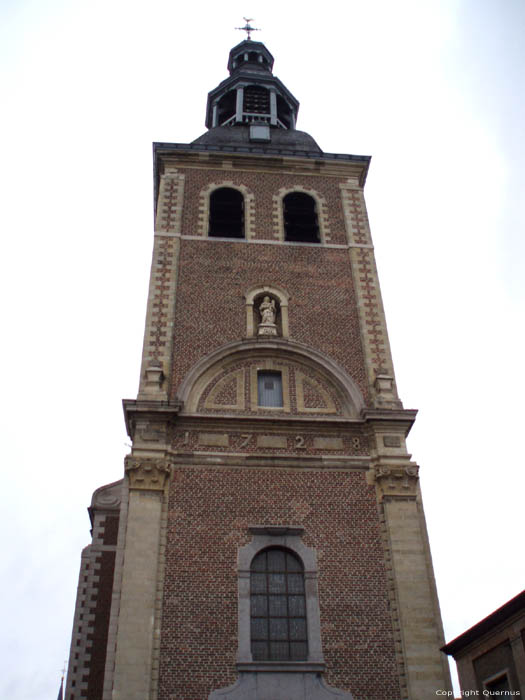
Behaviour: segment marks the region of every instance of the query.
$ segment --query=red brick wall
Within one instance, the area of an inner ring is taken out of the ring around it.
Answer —
[[[242,339],[246,334],[245,292],[251,287],[260,284],[281,286],[290,294],[289,307],[290,339],[304,343],[328,355],[345,369],[356,382],[366,398],[367,394],[366,379],[355,298],[351,277],[348,251],[331,248],[282,245],[267,246],[234,242],[206,242],[183,240],[181,246],[179,277],[177,291],[175,321],[173,389],[174,393],[185,375],[198,360],[224,344]]]
[[[201,191],[211,183],[231,182],[235,185],[244,185],[255,197],[255,224],[256,238],[274,240],[275,227],[273,221],[274,206],[273,197],[283,188],[303,187],[316,192],[325,199],[332,244],[347,244],[341,196],[338,178],[297,175],[283,172],[279,173],[248,171],[178,168],[178,172],[186,176],[184,195],[185,203],[182,222],[182,232],[186,235],[200,235],[197,214]]]
[[[193,364],[216,348],[244,337],[246,333],[244,294],[248,288],[260,284],[281,286],[290,293],[289,312],[290,338],[309,345],[327,354],[347,371],[359,386],[366,400],[367,388],[359,325],[348,251],[320,246],[262,245],[234,242],[207,242],[182,240],[176,301],[175,332],[172,396]],[[281,187],[303,186],[320,192],[326,200],[332,243],[345,244],[346,237],[339,183],[336,178],[311,177],[288,174],[225,171],[187,168],[179,171],[186,174],[182,235],[199,235],[198,223],[200,194],[209,183],[228,180],[247,186],[254,195],[256,239],[274,239],[273,197]]]
[[[361,472],[298,471],[275,469],[187,469],[176,471],[170,490],[165,584],[162,620],[159,700],[205,700],[211,690],[231,684],[236,680],[235,657],[237,646],[237,550],[249,540],[248,526],[255,524],[301,524],[305,527],[304,543],[316,549],[318,557],[322,639],[327,669],[326,679],[329,684],[353,692],[355,700],[399,700],[399,691],[375,494]]]

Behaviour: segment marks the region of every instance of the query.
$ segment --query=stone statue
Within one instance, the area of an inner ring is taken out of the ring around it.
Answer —
[[[274,324],[275,320],[276,311],[275,306],[275,300],[270,300],[270,296],[265,296],[259,308],[261,316],[261,320],[263,324]]]
[[[265,296],[259,307],[259,312],[261,316],[261,322],[258,327],[258,335],[277,335],[277,328],[275,323],[276,313],[276,307],[275,300],[270,298],[269,296]]]

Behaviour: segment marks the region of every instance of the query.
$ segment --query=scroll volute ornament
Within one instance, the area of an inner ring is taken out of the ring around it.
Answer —
[[[137,490],[145,490],[162,491],[166,485],[171,472],[171,464],[162,459],[147,458],[127,456],[125,459],[125,471],[129,479],[129,488]]]
[[[376,467],[375,472],[375,479],[378,486],[383,497],[391,497],[398,498],[415,497],[417,493],[418,478],[419,467],[415,464],[411,464],[407,466],[388,467],[384,466]]]

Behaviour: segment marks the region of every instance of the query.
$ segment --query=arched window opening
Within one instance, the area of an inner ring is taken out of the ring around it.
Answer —
[[[281,95],[277,95],[277,116],[279,120],[287,130],[291,128],[291,110],[287,102],[283,99]]]
[[[256,52],[249,52],[248,55],[248,61],[257,63],[259,58],[259,54]]]
[[[317,215],[315,201],[312,197],[302,192],[291,192],[284,197],[283,202],[283,212],[284,220],[285,240],[293,242],[318,243],[320,242],[319,228]]]
[[[242,193],[235,189],[224,187],[213,191],[210,196],[209,235],[211,237],[244,238],[244,199]]]
[[[305,588],[304,583],[304,566],[296,555],[282,548],[271,547],[257,554],[252,561],[250,573],[251,645],[253,660],[292,661],[306,660],[308,655]]]
[[[244,90],[244,105],[243,110],[245,113],[256,114],[270,114],[270,95],[268,90],[264,87],[253,85],[249,85]]]
[[[236,91],[232,90],[224,95],[218,102],[218,110],[217,114],[218,124],[221,125],[236,115]]]

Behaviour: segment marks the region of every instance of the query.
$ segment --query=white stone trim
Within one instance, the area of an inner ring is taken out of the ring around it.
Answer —
[[[273,526],[253,526],[249,528],[253,536],[250,543],[238,549],[238,643],[237,662],[246,668],[245,664],[253,663],[251,651],[250,620],[250,568],[253,558],[260,552],[269,547],[281,547],[289,550],[299,557],[304,567],[307,627],[308,639],[308,656],[306,664],[324,664],[321,643],[321,636],[318,585],[318,574],[316,553],[314,549],[306,546],[301,539],[304,530],[303,526],[289,526],[275,525]],[[279,667],[287,667],[287,662],[278,662]],[[301,670],[305,670],[305,664],[301,664]]]
[[[305,193],[313,198],[315,202],[318,221],[320,241],[317,245],[324,245],[329,243],[331,239],[328,214],[328,208],[325,197],[313,189],[305,187],[301,185],[293,185],[295,186],[279,189],[278,193],[273,195],[273,218],[274,238],[284,243],[293,243],[285,240],[283,208],[283,200],[286,195],[295,192]],[[315,243],[307,243],[301,242],[300,244],[309,246],[316,245]]]
[[[229,188],[237,190],[243,195],[244,201],[244,238],[217,238],[217,240],[235,241],[250,240],[255,237],[255,198],[253,193],[249,188],[244,185],[239,185],[230,180],[222,180],[224,181],[209,183],[206,187],[202,189],[199,196],[197,229],[200,235],[199,237],[212,240],[216,237],[208,237],[209,221],[210,197],[213,191],[222,188]]]

